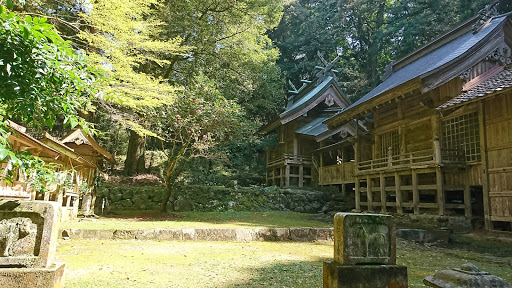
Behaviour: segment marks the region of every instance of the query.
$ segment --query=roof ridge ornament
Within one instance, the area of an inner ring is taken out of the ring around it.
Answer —
[[[289,90],[288,93],[297,94],[298,94],[307,86],[307,82],[303,82],[303,84],[298,90],[296,87],[291,81],[289,78],[288,82],[292,90]],[[301,81],[303,81],[302,79]]]
[[[327,62],[320,52],[321,51],[317,51],[317,55],[320,59],[324,65],[325,66],[315,66],[316,69],[320,69],[321,70],[315,74],[317,75],[314,75],[318,78],[317,83],[317,85],[323,82],[328,76],[332,76],[334,79],[338,80],[337,75],[336,77],[337,70],[332,69],[336,63],[337,63],[341,56],[341,51],[337,51],[337,57],[333,60],[331,62]]]
[[[500,2],[496,0],[494,2],[489,5],[487,5],[482,9],[478,12],[479,19],[477,21],[472,27],[473,34],[474,34],[478,33],[483,26],[487,23],[487,21],[493,17],[498,15],[497,4]]]

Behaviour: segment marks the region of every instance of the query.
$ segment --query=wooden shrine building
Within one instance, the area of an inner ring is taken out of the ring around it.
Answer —
[[[324,122],[332,131],[355,120],[372,119],[367,125],[371,138],[369,145],[365,138],[355,135],[355,197],[357,209],[381,212],[450,215],[458,215],[483,220],[487,229],[512,231],[512,69],[512,19],[511,15],[491,16],[491,8],[485,18],[475,17],[446,34],[400,60],[390,64],[382,78],[383,82],[359,100]]]
[[[46,133],[41,139],[36,139],[26,133],[25,127],[9,122],[9,126],[13,130],[8,139],[13,149],[19,151],[29,151],[32,155],[37,156],[47,163],[57,163],[56,173],[69,178],[72,188],[57,183],[49,184],[46,193],[38,195],[28,184],[30,175],[25,175],[19,171],[16,172],[12,185],[0,180],[0,198],[36,200],[55,201],[62,204],[61,219],[66,220],[77,216],[79,208],[79,199],[82,198],[84,211],[91,199],[94,178],[101,164],[102,159],[115,163],[113,156],[105,150],[90,136],[85,133],[79,127],[61,139],[57,139]],[[10,163],[0,163],[1,168],[5,169]]]
[[[267,150],[266,184],[284,187],[293,186],[301,187],[306,184],[313,183],[323,185],[341,184],[344,190],[346,184],[354,184],[354,157],[353,142],[348,140],[355,134],[357,129],[365,129],[360,125],[356,127],[356,121],[349,121],[333,129],[329,130],[323,122],[348,107],[351,103],[343,94],[339,86],[333,65],[338,61],[339,57],[329,63],[319,54],[324,66],[317,66],[318,72],[312,81],[302,80],[303,86],[298,90],[290,81],[291,89],[286,108],[275,120],[260,128],[259,132],[265,134],[274,132],[278,134],[278,143],[276,147]]]

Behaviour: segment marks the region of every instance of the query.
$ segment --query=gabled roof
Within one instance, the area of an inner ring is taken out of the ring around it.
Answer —
[[[291,97],[286,109],[276,119],[261,127],[258,131],[258,133],[269,133],[281,125],[289,122],[299,117],[308,111],[312,109],[322,102],[332,100],[332,102],[343,108],[347,106],[351,103],[342,92],[336,79],[331,76],[327,76],[324,80],[317,85],[315,83],[318,81],[313,81],[304,89],[299,93]],[[328,93],[330,89],[332,93]],[[330,100],[326,98],[331,97]]]
[[[451,108],[455,108],[468,102],[476,101],[491,95],[508,90],[512,89],[512,69],[501,69],[497,72],[466,91],[436,108],[437,110],[441,110]]]
[[[455,63],[473,56],[479,51],[488,39],[500,31],[502,26],[508,18],[508,14],[491,18],[477,33],[472,33],[471,24],[479,19],[474,18],[416,51],[393,65],[394,68],[389,76],[380,84],[367,94],[338,114],[325,122],[329,125],[334,125],[344,123],[360,113],[364,112],[363,106],[375,104],[374,101],[382,96],[387,95],[402,87],[412,87],[411,89],[420,89],[425,92],[441,85],[452,79],[459,73],[469,68],[467,66],[475,63],[467,63],[458,66],[447,74],[439,76],[435,79],[423,80],[429,77],[445,68],[450,67]],[[495,48],[489,47],[490,52]],[[485,53],[482,57],[488,56]]]
[[[72,143],[76,145],[86,145],[101,155],[111,163],[115,165],[115,160],[113,156],[107,151],[103,148],[90,136],[86,133],[80,128],[76,128],[61,139],[60,140],[63,144]]]

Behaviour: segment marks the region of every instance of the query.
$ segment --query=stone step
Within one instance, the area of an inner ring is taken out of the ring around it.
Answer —
[[[334,241],[333,228],[314,228],[304,227],[302,228],[266,228],[244,229],[216,228],[164,229],[160,228],[150,229],[63,229],[58,233],[64,239],[89,239],[102,240],[117,239],[140,240],[157,240],[180,241],[219,241],[240,242],[263,241],[283,241],[302,242],[325,241]]]

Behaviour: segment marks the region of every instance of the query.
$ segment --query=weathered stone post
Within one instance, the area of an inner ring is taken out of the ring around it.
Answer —
[[[323,268],[323,288],[407,288],[408,282],[406,266],[396,266],[396,238],[394,220],[392,216],[376,214],[338,213],[334,216],[334,261],[325,261]]]
[[[59,207],[58,202],[7,200],[0,200],[0,287],[7,288],[32,287],[36,288],[61,287],[65,264],[61,263],[54,263],[59,221]]]

